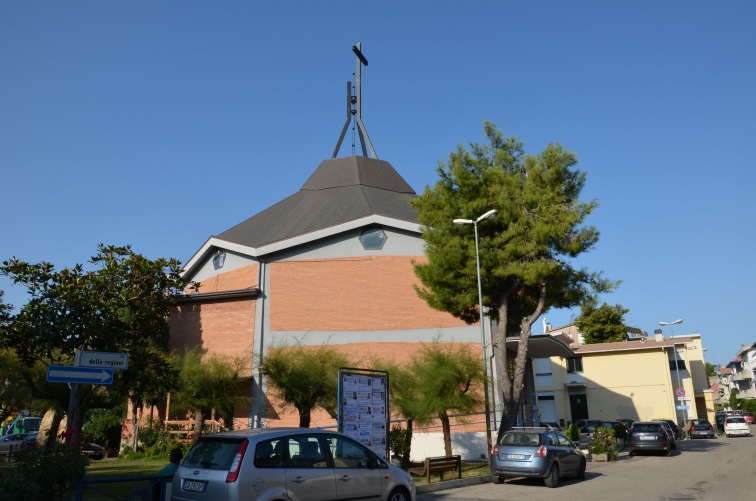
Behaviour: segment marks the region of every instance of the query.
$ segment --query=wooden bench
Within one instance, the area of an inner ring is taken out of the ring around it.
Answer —
[[[443,481],[445,472],[457,472],[457,477],[461,478],[462,473],[461,466],[461,455],[454,455],[450,456],[429,457],[425,459],[423,467],[411,468],[407,471],[414,474],[426,477],[426,481],[430,484],[430,477],[432,473],[440,473],[440,480]]]

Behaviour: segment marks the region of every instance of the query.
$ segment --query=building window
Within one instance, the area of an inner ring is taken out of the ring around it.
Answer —
[[[359,238],[362,245],[365,250],[381,250],[387,239],[387,236],[381,227],[374,227],[363,230]]]
[[[583,371],[582,358],[577,357],[575,358],[567,358],[567,373],[582,373]]]
[[[686,370],[685,364],[684,360],[669,360],[669,366],[671,371],[682,370],[682,371]]]

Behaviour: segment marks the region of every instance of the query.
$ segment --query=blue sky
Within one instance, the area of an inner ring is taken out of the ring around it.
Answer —
[[[362,71],[363,119],[379,157],[390,162],[418,193],[437,180],[436,167],[457,145],[483,141],[484,119],[524,142],[527,152],[538,153],[548,142],[559,142],[577,155],[588,182],[583,197],[601,202],[589,221],[602,232],[598,245],[579,262],[624,283],[603,301],[628,307],[627,323],[652,333],[660,321],[685,320],[673,334],[701,333],[709,363],[728,363],[742,345],[756,341],[746,322],[754,297],[755,272],[752,188],[754,181],[756,126],[756,2],[747,1],[493,1],[271,2],[225,1],[34,2],[7,0],[0,4],[0,156],[2,225],[0,259],[48,260],[60,268],[86,262],[100,244],[129,244],[147,257],[176,257],[185,263],[206,240],[297,191],[322,160],[330,157],[345,119],[345,86],[356,66],[351,46],[360,41],[370,65]],[[25,292],[0,279],[8,304],[25,303]],[[551,311],[546,318],[555,326],[569,323],[575,311]],[[351,140],[347,138],[339,156],[351,155]]]

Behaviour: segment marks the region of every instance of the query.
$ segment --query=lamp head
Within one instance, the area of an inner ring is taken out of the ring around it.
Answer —
[[[479,217],[476,222],[479,222],[486,219],[490,219],[494,217],[497,213],[497,210],[493,209],[487,212]]]
[[[466,219],[455,219],[454,218],[453,223],[457,225],[472,224],[474,223],[474,221]]]

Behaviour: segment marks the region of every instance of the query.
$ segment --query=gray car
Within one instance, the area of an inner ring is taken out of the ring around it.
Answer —
[[[691,439],[696,438],[714,438],[716,433],[713,425],[707,419],[689,419],[685,428],[688,435]]]
[[[633,456],[640,452],[655,452],[670,455],[673,448],[674,435],[670,429],[669,433],[662,422],[658,421],[652,421],[648,422],[635,422],[628,431],[629,456]]]
[[[511,430],[505,433],[493,448],[491,456],[491,470],[493,482],[499,484],[509,477],[520,477],[543,478],[547,487],[558,487],[562,477],[585,478],[586,460],[578,445],[566,438],[563,434],[544,428],[521,428]]]
[[[173,478],[171,500],[176,501],[271,501],[275,500],[310,501],[372,499],[379,501],[414,501],[416,489],[410,474],[385,461],[373,452],[352,438],[337,432],[314,429],[292,428],[288,429],[251,429],[212,434],[201,437],[183,459]]]

